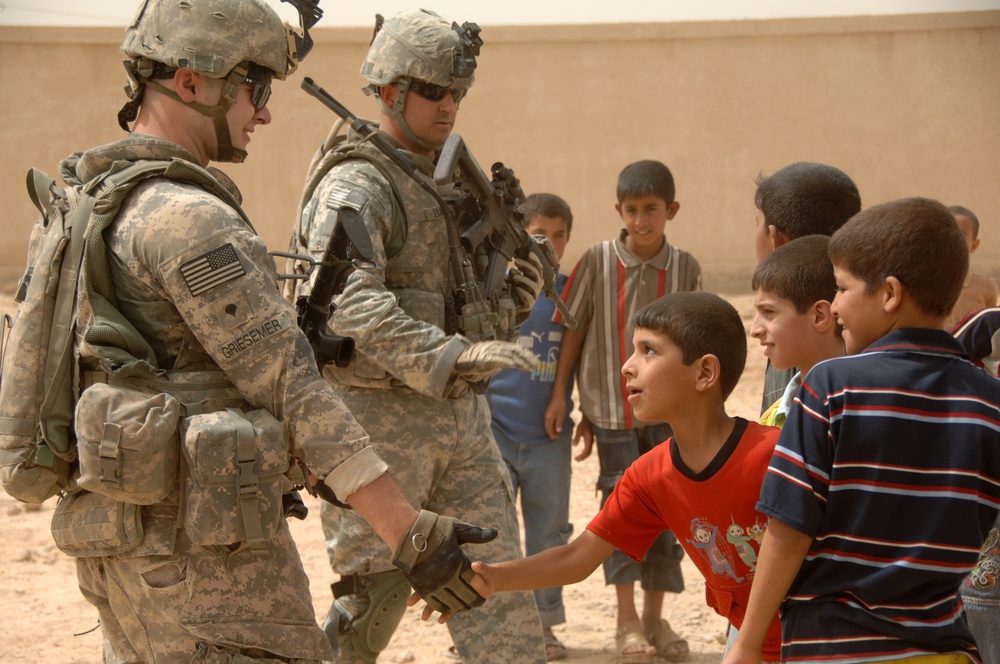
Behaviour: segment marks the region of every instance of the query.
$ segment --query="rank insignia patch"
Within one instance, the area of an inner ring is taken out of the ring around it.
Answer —
[[[180,266],[181,273],[192,295],[199,296],[214,288],[246,274],[246,270],[241,263],[232,244],[226,244],[199,257],[187,262]]]

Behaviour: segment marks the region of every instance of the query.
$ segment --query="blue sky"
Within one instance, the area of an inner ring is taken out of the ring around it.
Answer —
[[[376,12],[388,16],[396,12],[421,6],[431,9],[452,20],[476,22],[483,25],[685,21],[886,14],[969,11],[1000,9],[1000,0],[833,0],[826,2],[795,0],[705,0],[698,2],[675,0],[618,0],[606,3],[583,3],[578,0],[492,0],[488,2],[473,0],[378,0],[372,2],[351,2],[347,0],[321,0],[320,7],[326,12],[320,26],[370,26]],[[124,26],[133,15],[138,4],[137,0],[0,0],[0,25],[39,25]],[[289,5],[276,0],[267,0],[284,17],[294,20],[295,14]]]

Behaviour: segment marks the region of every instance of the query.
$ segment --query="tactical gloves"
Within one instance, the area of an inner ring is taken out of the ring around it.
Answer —
[[[473,343],[459,355],[453,371],[468,382],[474,382],[488,378],[504,368],[511,368],[523,370],[532,370],[537,364],[537,358],[532,352],[515,343],[495,340]]]
[[[544,284],[542,264],[540,258],[534,253],[529,253],[527,258],[514,258],[514,268],[508,272],[508,277],[511,287],[511,293],[516,306],[518,324],[527,319]]]
[[[474,577],[469,560],[460,548],[461,543],[485,543],[493,540],[497,535],[496,529],[476,527],[453,518],[441,516],[422,509],[417,519],[401,541],[393,558],[393,562],[413,588],[431,608],[440,612],[461,611],[482,605],[485,600],[471,587],[470,582]]]

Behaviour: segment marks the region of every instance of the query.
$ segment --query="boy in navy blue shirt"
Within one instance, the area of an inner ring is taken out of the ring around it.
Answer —
[[[569,405],[559,437],[550,438],[544,424],[544,415],[551,396],[564,325],[552,322],[555,304],[542,295],[537,300],[528,319],[520,327],[519,343],[539,357],[538,367],[530,373],[516,370],[503,370],[494,377],[486,394],[492,412],[492,429],[502,456],[509,470],[515,497],[520,493],[525,532],[526,555],[530,555],[566,543],[573,530],[568,518],[571,468],[570,463],[573,423],[568,414],[572,409],[571,395],[573,383],[569,383],[565,396]],[[528,196],[521,207],[529,235],[545,235],[560,260],[568,241],[572,226],[572,213],[567,203],[555,194],[539,193]],[[566,622],[561,586],[534,591],[544,632],[547,660],[565,658],[566,650],[552,632],[552,626]],[[567,279],[560,274],[555,287],[561,292]]]
[[[831,307],[841,326],[848,356],[818,363],[804,379],[774,451],[757,508],[771,517],[758,560],[747,616],[725,664],[760,662],[760,643],[775,612],[781,607],[783,661],[806,662],[980,661],[962,610],[959,586],[977,562],[980,549],[1000,509],[1000,382],[969,362],[958,342],[942,327],[961,290],[968,267],[968,251],[948,209],[933,200],[911,198],[874,206],[856,215],[831,238],[829,251],[839,289]]]

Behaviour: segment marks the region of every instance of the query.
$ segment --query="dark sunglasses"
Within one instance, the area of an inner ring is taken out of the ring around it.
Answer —
[[[272,72],[267,68],[253,63],[249,63],[247,76],[243,82],[251,88],[251,100],[255,108],[259,111],[265,108],[271,95],[271,84],[273,77]]]
[[[436,102],[443,100],[446,94],[451,93],[454,103],[458,104],[468,92],[468,88],[450,88],[426,82],[413,80],[409,85],[409,89],[425,99]]]

